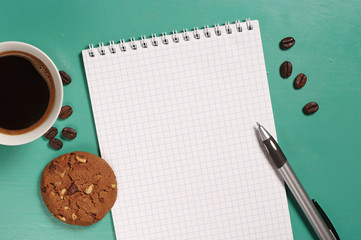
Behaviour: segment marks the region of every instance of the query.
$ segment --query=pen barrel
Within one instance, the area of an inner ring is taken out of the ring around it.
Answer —
[[[335,239],[327,226],[313,204],[302,186],[288,163],[287,161],[282,167],[278,169],[279,172],[283,178],[285,182],[305,214],[315,231],[320,239],[325,240],[333,240]]]

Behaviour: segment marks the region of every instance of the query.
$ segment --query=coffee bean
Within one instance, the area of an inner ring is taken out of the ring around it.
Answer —
[[[60,139],[54,138],[52,138],[51,140],[50,138],[49,145],[56,150],[58,150],[62,148],[63,147],[63,143]]]
[[[77,131],[72,128],[68,127],[66,127],[62,130],[62,134],[65,138],[72,139],[76,138],[77,134]]]
[[[280,73],[283,78],[289,78],[287,77],[291,76],[292,72],[292,64],[288,61],[284,61],[286,62],[283,62],[280,68]]]
[[[315,113],[317,110],[318,112],[319,106],[316,102],[311,102],[307,104],[306,104],[303,109],[303,112],[307,115],[309,115]]]
[[[294,81],[294,87],[295,89],[299,89],[303,87],[304,87],[305,83],[306,85],[307,80],[307,76],[305,74],[301,73],[297,75]]]
[[[72,108],[68,105],[64,106],[61,109],[59,116],[59,118],[64,119],[68,118],[73,112]]]
[[[67,85],[71,83],[71,78],[67,73],[63,71],[59,71],[61,78],[62,81],[64,85]]]
[[[53,127],[51,127],[44,135],[45,138],[50,139],[55,137],[58,133],[58,132],[57,128]]]
[[[280,44],[281,49],[285,49],[283,50],[291,48],[295,43],[295,39],[292,37],[287,37],[283,39],[282,39],[280,43]]]

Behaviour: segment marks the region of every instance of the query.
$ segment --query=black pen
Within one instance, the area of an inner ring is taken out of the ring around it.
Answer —
[[[301,184],[292,169],[288,163],[286,158],[275,139],[271,136],[265,128],[258,123],[257,124],[261,139],[277,168],[279,173],[289,188],[311,224],[320,239],[325,240],[340,240],[334,228],[326,215],[317,203],[316,201],[312,202],[311,201]]]

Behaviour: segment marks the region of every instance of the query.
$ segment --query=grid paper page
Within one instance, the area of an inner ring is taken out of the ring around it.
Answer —
[[[251,21],[254,30],[247,30],[245,23],[241,23],[243,31],[238,33],[235,24],[231,24],[232,34],[226,34],[224,25],[220,27],[222,35],[216,37],[214,29],[210,28],[211,37],[207,39],[200,29],[201,39],[195,39],[190,31],[190,41],[185,41],[179,33],[180,40],[176,44],[169,35],[169,45],[164,45],[158,37],[159,46],[152,46],[149,40],[147,48],[142,48],[139,41],[134,41],[139,47],[132,51],[126,42],[127,52],[120,52],[120,45],[115,45],[117,52],[113,54],[104,46],[105,55],[100,55],[97,48],[91,58],[86,49],[82,52],[102,158],[107,160],[114,170],[118,181],[118,196],[112,212],[117,239],[274,239],[293,239],[284,185],[281,181],[265,156],[259,142],[255,126],[257,121],[261,123],[275,136],[275,128],[258,21]]]

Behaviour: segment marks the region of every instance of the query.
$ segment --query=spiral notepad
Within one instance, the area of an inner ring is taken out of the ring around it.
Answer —
[[[118,195],[112,213],[117,239],[293,239],[284,185],[277,176],[262,150],[255,130],[256,122],[260,122],[274,134],[275,129],[258,20],[230,23],[179,32],[175,31],[168,35],[164,33],[126,42],[122,39],[117,45],[112,41],[106,46],[102,43],[82,51],[101,155],[113,168],[118,180]]]

